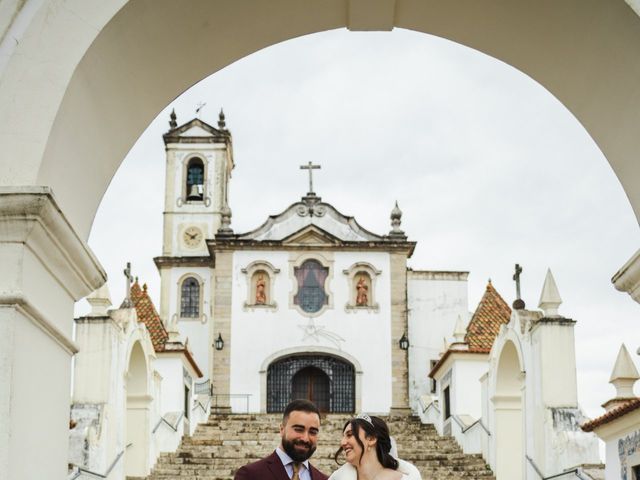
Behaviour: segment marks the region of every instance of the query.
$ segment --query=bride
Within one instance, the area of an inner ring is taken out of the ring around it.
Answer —
[[[335,459],[338,464],[339,455],[344,454],[347,463],[343,465],[328,478],[332,480],[421,480],[421,476],[416,467],[409,463],[392,456],[392,443],[386,423],[378,417],[361,414],[346,423],[343,429],[343,436],[338,450],[335,455]]]

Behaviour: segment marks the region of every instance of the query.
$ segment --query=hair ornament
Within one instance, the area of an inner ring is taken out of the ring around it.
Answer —
[[[374,426],[371,418],[368,414],[364,413],[360,413],[354,418],[357,419],[363,420],[367,422],[371,425]]]

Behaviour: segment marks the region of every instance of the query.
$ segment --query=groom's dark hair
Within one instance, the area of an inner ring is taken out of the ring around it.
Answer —
[[[290,402],[286,407],[283,413],[283,418],[282,423],[286,424],[288,418],[291,412],[296,411],[301,411],[309,413],[316,413],[320,418],[320,412],[317,406],[312,402],[308,400],[304,399],[297,399]]]

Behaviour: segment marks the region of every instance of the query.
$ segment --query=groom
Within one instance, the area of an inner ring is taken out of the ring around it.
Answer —
[[[328,477],[311,465],[308,460],[316,449],[320,423],[319,409],[309,400],[294,400],[288,404],[284,411],[282,423],[280,427],[281,440],[280,444],[272,454],[265,458],[242,467],[236,472],[234,480],[326,480]]]

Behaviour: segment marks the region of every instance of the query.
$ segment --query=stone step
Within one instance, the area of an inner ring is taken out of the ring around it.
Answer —
[[[281,414],[250,415],[211,415],[208,421],[198,426],[193,436],[184,438],[177,452],[161,454],[148,480],[231,480],[238,467],[257,460],[271,453],[279,442],[279,429]],[[422,425],[416,417],[400,418],[386,418],[390,429],[397,442],[400,456],[415,465],[421,472],[425,480],[449,480],[472,479],[493,480],[493,474],[479,455],[465,455],[451,437],[440,437],[431,425]],[[333,457],[340,441],[344,424],[349,416],[333,414],[322,417],[321,440],[313,457],[313,464],[328,475],[339,467]]]

